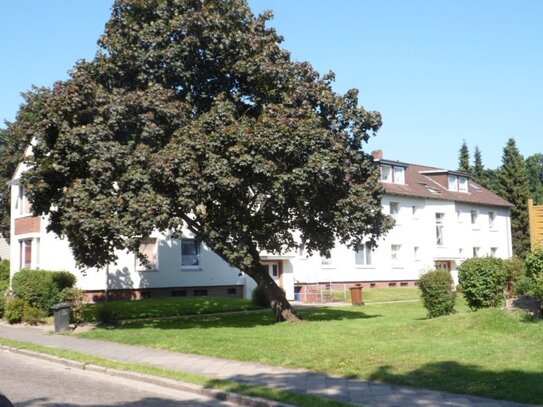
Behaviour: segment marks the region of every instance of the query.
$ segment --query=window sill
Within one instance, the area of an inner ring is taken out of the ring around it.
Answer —
[[[321,269],[336,269],[337,267],[338,266],[332,265],[321,265]]]
[[[203,269],[199,266],[182,266],[180,271],[184,272],[187,271],[203,271]]]
[[[355,265],[355,269],[375,269],[377,268],[373,265]]]
[[[390,267],[393,269],[403,269],[406,267],[402,265],[394,265]]]
[[[137,269],[136,271],[140,273],[155,272],[159,272],[159,269],[157,268],[151,268],[147,269]]]

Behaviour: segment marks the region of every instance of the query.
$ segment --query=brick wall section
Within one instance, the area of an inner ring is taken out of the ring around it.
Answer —
[[[40,233],[41,219],[38,215],[37,217],[27,217],[19,218],[15,219],[15,235],[19,235],[29,233]]]
[[[169,297],[178,296],[222,296],[243,298],[243,286],[230,285],[232,286],[215,286],[193,287],[179,287],[157,288],[124,289],[109,290],[109,296],[110,300],[137,300],[147,298]],[[101,291],[85,291],[85,302],[101,302],[105,301],[105,293],[102,289]]]

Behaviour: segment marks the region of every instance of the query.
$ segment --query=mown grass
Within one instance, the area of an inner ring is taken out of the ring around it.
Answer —
[[[104,310],[109,310],[114,311],[116,317],[122,320],[131,319],[171,317],[190,315],[195,315],[225,312],[254,310],[260,308],[248,300],[239,298],[219,297],[167,297],[152,299],[112,301],[107,303],[86,305],[83,312],[85,321],[92,322],[97,320],[97,315]]]
[[[0,337],[0,345],[8,346],[12,348],[23,349],[89,364],[125,371],[130,371],[167,378],[200,385],[209,388],[217,389],[246,395],[254,397],[259,397],[304,407],[350,407],[350,404],[319,397],[300,394],[287,391],[282,391],[263,387],[251,386],[227,380],[211,379],[209,377],[153,367],[147,365],[126,363],[106,359],[79,352],[52,348],[44,346]]]
[[[392,287],[390,288],[365,288],[362,291],[364,303],[387,302],[419,300],[420,300],[420,290],[416,287]],[[348,301],[350,301],[350,291],[349,293]]]
[[[84,337],[154,347],[169,350],[297,368],[380,381],[523,402],[543,403],[543,322],[529,322],[519,314],[510,314],[503,310],[493,308],[470,313],[462,302],[457,306],[458,314],[429,320],[420,302],[407,303],[377,304],[361,307],[303,309],[299,311],[305,320],[302,324],[274,323],[273,315],[269,312],[229,315],[211,315],[179,320],[162,320],[131,322],[116,328],[101,328],[80,335]]]

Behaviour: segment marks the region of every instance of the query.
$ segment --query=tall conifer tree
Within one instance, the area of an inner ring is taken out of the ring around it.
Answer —
[[[511,222],[513,249],[514,254],[523,257],[528,253],[530,245],[527,203],[529,196],[528,178],[524,158],[520,153],[513,138],[510,138],[504,148],[502,158],[502,164],[497,173],[498,194],[515,206],[511,210]]]
[[[470,162],[469,149],[464,139],[461,147],[459,151],[459,165],[458,170],[465,173],[470,173],[470,165],[469,160]]]

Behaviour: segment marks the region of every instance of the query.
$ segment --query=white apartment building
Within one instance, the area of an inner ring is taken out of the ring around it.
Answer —
[[[378,150],[373,154],[381,173],[381,179],[385,192],[382,202],[383,210],[394,218],[397,224],[379,242],[374,250],[363,244],[354,250],[340,244],[332,250],[329,259],[317,255],[309,256],[302,250],[283,255],[261,254],[262,262],[274,279],[287,292],[287,298],[308,301],[319,300],[318,293],[331,288],[345,289],[357,283],[366,288],[388,286],[414,286],[423,272],[437,267],[449,270],[457,282],[457,269],[464,259],[475,256],[492,256],[507,258],[512,256],[510,217],[511,204],[471,180],[469,174],[384,159]],[[39,268],[49,270],[69,270],[78,277],[78,286],[88,292],[89,299],[100,300],[107,296],[114,298],[142,298],[160,296],[216,295],[249,297],[256,284],[253,280],[226,263],[202,242],[197,242],[187,230],[182,239],[175,239],[163,234],[153,235],[141,245],[140,250],[146,254],[151,264],[143,267],[133,253],[119,252],[117,262],[103,269],[78,270],[67,242],[46,231],[47,217],[33,217],[19,180],[26,167],[21,163],[11,182],[11,274],[23,268]]]

